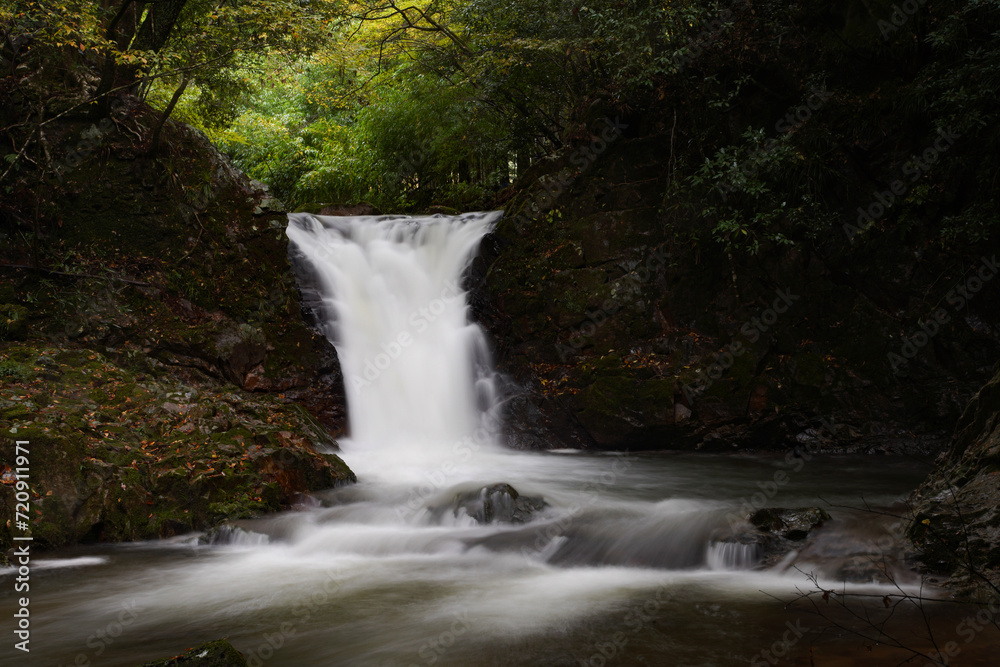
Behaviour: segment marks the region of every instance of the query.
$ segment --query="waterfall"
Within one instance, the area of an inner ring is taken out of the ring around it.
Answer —
[[[759,547],[755,544],[744,544],[736,542],[729,542],[721,541],[711,543],[707,549],[706,558],[709,569],[714,570],[748,570],[757,565],[761,560]]]
[[[366,463],[376,470],[418,465],[426,468],[454,456],[473,437],[480,448],[493,438],[482,427],[496,400],[492,365],[483,330],[469,320],[467,298],[461,283],[483,237],[501,216],[500,212],[426,217],[384,216],[337,217],[290,213],[287,233],[291,242],[290,256],[300,274],[307,273],[314,293],[307,295],[325,333],[337,349],[346,389],[350,436],[344,450],[363,449]]]

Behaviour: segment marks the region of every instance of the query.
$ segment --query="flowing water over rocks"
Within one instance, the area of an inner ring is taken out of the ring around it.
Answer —
[[[662,454],[598,454],[579,451],[519,452],[500,447],[495,427],[499,398],[484,336],[470,320],[461,278],[495,214],[423,218],[330,218],[291,215],[292,257],[312,282],[311,302],[340,355],[349,402],[351,435],[340,442],[344,459],[358,475],[358,483],[322,492],[297,510],[172,540],[74,549],[31,582],[35,640],[45,664],[131,665],[179,652],[200,642],[226,637],[256,666],[571,665],[746,665],[778,646],[782,655],[850,660],[862,647],[845,635],[822,633],[827,623],[776,603],[816,584],[882,596],[920,583],[901,564],[878,561],[893,530],[889,518],[849,508],[863,505],[892,511],[926,473],[923,464],[885,458],[876,469],[865,458],[813,456],[806,462],[771,457]],[[749,539],[721,538],[747,524],[746,506],[821,509],[757,513],[756,530],[783,542],[779,558]],[[895,660],[900,655],[879,647],[875,660]],[[916,622],[915,610],[901,609],[897,616]],[[1,665],[22,664],[2,653]]]

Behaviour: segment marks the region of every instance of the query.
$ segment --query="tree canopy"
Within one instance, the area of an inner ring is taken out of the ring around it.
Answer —
[[[912,208],[934,203],[941,223],[927,233],[943,242],[987,238],[996,206],[990,174],[997,165],[994,87],[1000,72],[997,1],[953,0],[902,6],[883,0],[832,5],[817,1],[738,0],[734,2],[622,0],[508,2],[504,0],[342,0],[105,0],[101,2],[14,0],[0,9],[8,145],[1,184],[10,187],[18,169],[45,168],[44,125],[61,114],[107,115],[113,99],[128,94],[145,100],[161,114],[143,138],[147,151],[156,151],[163,122],[174,116],[203,130],[244,169],[289,203],[368,201],[387,209],[488,206],[534,162],[592,139],[602,119],[630,118],[634,133],[671,135],[670,184],[663,214],[701,219],[699,234],[748,252],[844,232],[853,239],[873,226],[915,225]],[[839,227],[879,184],[888,183],[945,128],[966,139],[950,154],[948,170],[926,169],[883,220],[851,230]]]

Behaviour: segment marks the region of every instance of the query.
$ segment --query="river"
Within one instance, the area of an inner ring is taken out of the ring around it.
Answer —
[[[987,664],[996,630],[971,631],[962,623],[976,609],[931,601],[919,604],[903,596],[937,595],[898,563],[877,562],[883,547],[892,546],[892,515],[929,470],[926,461],[813,454],[716,455],[681,453],[516,452],[502,447],[497,421],[503,406],[483,332],[468,320],[466,296],[458,285],[480,240],[497,218],[491,213],[448,218],[323,218],[294,214],[288,231],[308,299],[339,350],[350,412],[351,436],[342,440],[340,454],[358,475],[359,483],[322,492],[291,512],[236,523],[228,530],[147,543],[78,547],[35,559],[31,586],[32,646],[30,661],[4,652],[0,665],[130,665],[179,653],[203,641],[226,637],[257,667],[381,666],[824,665],[895,664],[911,655],[891,642],[931,654],[954,639],[958,664]],[[824,507],[832,516],[779,562],[761,569],[754,548],[720,541],[749,510],[765,507]],[[4,601],[13,605],[12,586],[4,586]],[[926,636],[933,627],[938,648]]]

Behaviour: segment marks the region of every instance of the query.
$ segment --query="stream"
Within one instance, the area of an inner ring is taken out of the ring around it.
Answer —
[[[996,634],[962,625],[977,609],[942,602],[901,600],[900,593],[935,595],[907,567],[877,561],[881,546],[891,545],[892,515],[929,470],[927,462],[893,457],[599,453],[580,451],[518,452],[501,447],[496,426],[502,402],[484,334],[468,317],[465,295],[458,285],[480,241],[496,221],[495,213],[426,218],[325,218],[293,213],[288,231],[304,294],[339,350],[352,426],[338,453],[357,474],[359,483],[321,492],[290,512],[236,523],[227,528],[155,542],[78,547],[33,558],[31,589],[32,640],[30,662],[4,645],[0,665],[134,665],[181,652],[201,642],[226,636],[256,667],[381,666],[826,665],[897,664],[911,655],[873,631],[873,623],[906,646],[931,654],[930,625],[940,646],[955,640],[955,664],[988,664]],[[736,519],[759,507],[823,507],[832,517],[778,563],[763,569],[753,548],[719,541]],[[2,586],[5,609],[14,605],[13,585]]]

